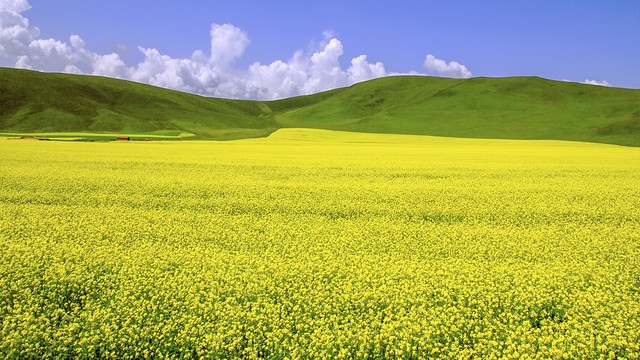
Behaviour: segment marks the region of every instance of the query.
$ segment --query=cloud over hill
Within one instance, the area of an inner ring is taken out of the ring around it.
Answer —
[[[468,70],[466,66],[454,61],[447,63],[444,60],[436,58],[433,55],[429,54],[426,58],[423,65],[428,71],[436,72],[441,75],[450,77],[463,78],[468,78],[472,76],[472,73]]]
[[[241,58],[250,44],[249,34],[232,24],[211,24],[209,49],[193,51],[192,56],[185,58],[173,58],[152,47],[138,46],[137,50],[144,56],[138,64],[127,64],[120,55],[129,49],[120,43],[114,53],[102,54],[94,52],[79,35],[73,34],[66,41],[50,38],[41,38],[40,29],[32,24],[24,14],[31,6],[27,0],[0,0],[0,66],[12,67],[51,72],[59,72],[105,76],[129,80],[196,94],[226,98],[268,100],[315,93],[371,79],[398,74],[388,71],[383,62],[371,62],[365,53],[353,58],[346,70],[341,64],[340,59],[344,53],[343,43],[330,33],[325,33],[324,41],[309,51],[296,50],[288,60],[276,60],[270,63],[255,62],[244,69],[237,65],[237,60]],[[446,61],[428,53],[422,66],[430,73],[449,77],[468,78],[473,75],[466,66],[456,61]],[[584,83],[611,86],[607,81],[584,80]]]
[[[235,62],[243,55],[250,42],[248,34],[236,26],[229,24],[211,24],[211,42],[209,51],[195,50],[190,58],[173,58],[154,48],[137,47],[144,57],[140,63],[133,65],[126,64],[118,53],[98,54],[88,49],[83,39],[78,35],[71,35],[68,41],[40,38],[40,29],[30,23],[23,13],[31,7],[27,0],[0,0],[0,66],[4,66],[46,71],[96,75],[120,78],[203,95],[229,98],[252,99],[274,99],[318,92],[392,74],[385,69],[385,65],[380,62],[371,63],[365,54],[352,58],[351,65],[345,70],[338,60],[344,53],[342,41],[325,33],[325,39],[316,50],[309,53],[297,51],[287,60],[277,60],[269,64],[255,63],[245,69],[235,66]],[[471,74],[464,65],[454,62],[441,66],[438,62],[436,68],[426,67],[443,75],[467,77]]]
[[[87,49],[85,43],[79,35],[72,35],[67,42],[51,39],[40,39],[40,29],[32,25],[22,13],[31,7],[26,0],[1,0],[0,13],[2,20],[0,31],[0,65],[44,71],[99,75],[131,80],[168,88],[205,95],[230,98],[261,99],[274,99],[318,92],[378,77],[389,75],[382,63],[370,63],[365,54],[352,59],[350,67],[345,70],[340,66],[339,57],[343,55],[343,44],[337,38],[327,38],[318,50],[310,54],[297,50],[289,60],[276,60],[270,64],[254,63],[246,70],[234,66],[235,61],[241,57],[251,42],[244,31],[230,24],[211,24],[211,46],[209,52],[195,50],[190,58],[173,58],[153,48],[137,47],[144,56],[143,61],[134,66],[126,65],[118,53],[98,54]]]

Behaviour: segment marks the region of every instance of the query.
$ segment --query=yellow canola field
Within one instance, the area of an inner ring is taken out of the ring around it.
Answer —
[[[410,359],[567,359],[640,359],[640,149],[578,142],[479,140],[289,129],[277,131],[268,138],[225,142],[196,141],[87,143],[0,141],[0,358],[131,358]]]

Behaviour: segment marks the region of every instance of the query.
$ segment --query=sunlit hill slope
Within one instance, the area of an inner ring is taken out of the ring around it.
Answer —
[[[88,76],[44,73],[13,69],[0,69],[0,133],[76,132],[107,132],[134,133],[177,132],[190,133],[201,139],[227,139],[265,136],[279,128],[300,127],[362,132],[413,134],[460,137],[518,139],[550,139],[584,141],[640,146],[640,90],[604,87],[530,77],[453,79],[436,77],[400,76],[377,79],[321,93],[267,102],[209,98],[116,79]]]

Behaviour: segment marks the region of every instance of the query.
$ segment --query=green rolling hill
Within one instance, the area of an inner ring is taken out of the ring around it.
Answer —
[[[27,133],[64,132],[115,133],[165,133],[186,132],[194,134],[196,138],[211,138],[224,139],[266,136],[280,127],[271,116],[265,116],[262,103],[257,102],[209,98],[112,78],[64,74],[45,73],[23,70],[0,68],[0,132]]]
[[[640,146],[640,90],[604,87],[528,77],[453,79],[436,77],[402,76],[381,78],[317,94],[264,102],[208,98],[126,81],[100,77],[45,73],[12,69],[0,69],[0,132],[9,133],[75,132],[100,133],[148,133],[177,132],[190,133],[201,139],[228,139],[265,136],[279,128],[300,127],[346,131],[505,139],[549,139],[583,141]]]
[[[426,77],[402,77],[381,78],[324,94],[321,100],[314,95],[277,101],[269,105],[279,112],[275,117],[280,126],[293,127],[305,127],[365,132],[374,132],[462,137],[518,139],[550,139],[588,141],[640,146],[640,90],[622,89],[548,80],[534,77],[453,79]]]

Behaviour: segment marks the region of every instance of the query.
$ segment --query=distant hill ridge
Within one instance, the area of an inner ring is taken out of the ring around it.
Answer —
[[[93,76],[35,72],[26,70],[0,68],[0,132],[23,133],[67,132],[147,133],[167,131],[193,133],[197,139],[229,139],[265,136],[280,128],[301,127],[346,131],[484,138],[574,140],[634,146],[640,146],[640,90],[605,87],[529,77],[456,79],[419,76],[397,76],[380,78],[325,92],[273,101],[234,100],[204,97],[127,81]]]

